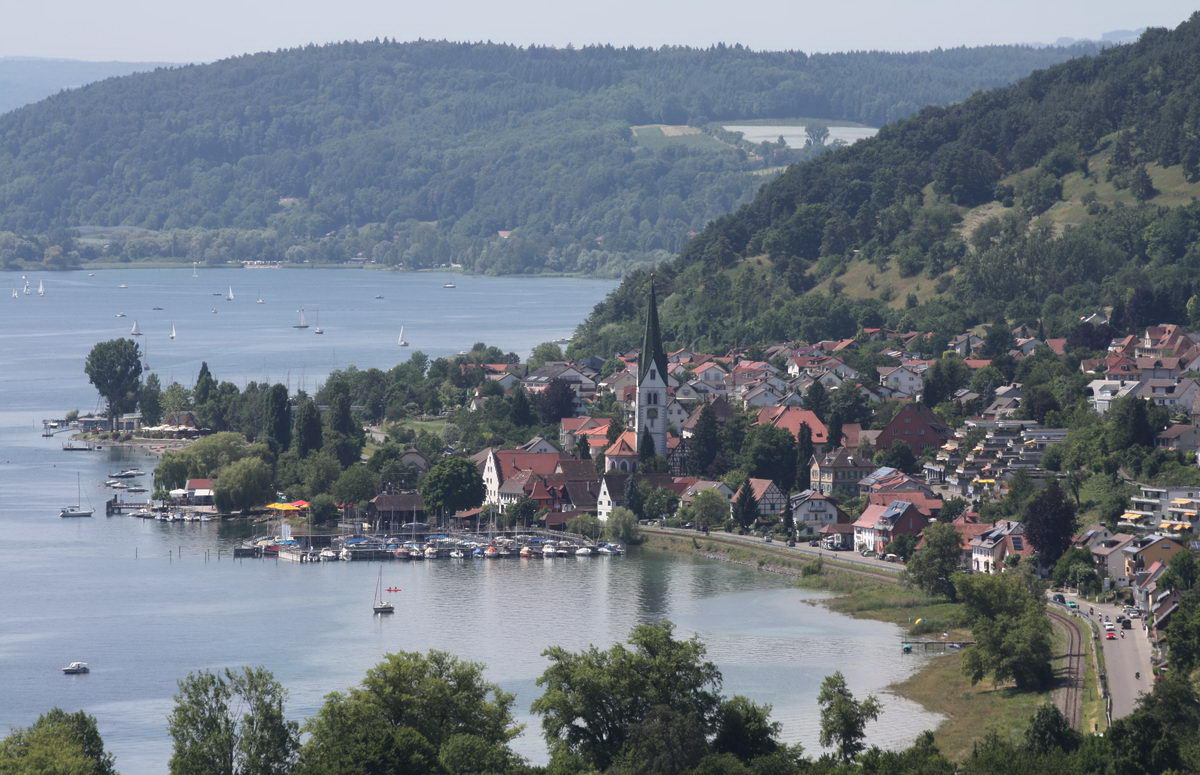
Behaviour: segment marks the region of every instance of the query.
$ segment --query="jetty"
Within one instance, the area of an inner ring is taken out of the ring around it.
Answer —
[[[919,649],[924,653],[945,653],[951,649],[960,649],[974,645],[974,641],[960,641],[942,640],[922,641],[907,639],[902,641],[901,648],[903,653],[911,653]]]

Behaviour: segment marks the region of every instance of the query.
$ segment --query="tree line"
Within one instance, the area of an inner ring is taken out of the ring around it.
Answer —
[[[411,775],[577,775],[850,775],[992,775],[1057,773],[1153,775],[1191,770],[1200,752],[1200,697],[1191,683],[1179,675],[1161,680],[1128,718],[1117,720],[1105,735],[1079,734],[1052,705],[1041,706],[1026,726],[1007,735],[989,734],[959,763],[944,757],[927,731],[906,748],[887,751],[870,744],[869,726],[882,711],[876,697],[856,698],[839,672],[825,678],[818,693],[820,743],[825,751],[815,756],[781,740],[781,727],[766,705],[722,693],[722,676],[697,638],[678,639],[669,621],[636,626],[625,643],[575,652],[554,646],[543,652],[550,665],[536,682],[543,692],[533,703],[551,759],[546,766],[531,765],[511,749],[521,728],[513,718],[514,697],[483,677],[484,666],[439,651],[390,653],[354,687],[328,695],[318,712],[302,725],[285,716],[286,690],[263,667],[196,672],[182,679],[166,724],[173,744],[169,775],[358,775],[388,773]],[[116,769],[91,716],[54,709],[0,741],[0,772],[24,775],[115,775]]]
[[[249,259],[341,262],[357,256],[416,269],[458,261],[481,273],[578,272],[618,274],[678,252],[692,231],[747,200],[761,181],[761,155],[720,140],[647,144],[636,139],[630,126],[799,117],[851,120],[875,126],[911,114],[926,104],[945,104],[1096,49],[1095,44],[1045,48],[998,46],[900,54],[872,52],[809,55],[802,52],[755,52],[741,46],[565,49],[424,41],[376,41],[315,46],[236,57],[210,64],[167,68],[92,84],[0,116],[0,243],[0,264],[155,257],[214,262]],[[121,226],[81,242],[55,241],[63,256],[35,243],[56,228]]]

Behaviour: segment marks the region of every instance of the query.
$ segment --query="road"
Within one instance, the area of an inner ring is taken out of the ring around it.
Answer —
[[[1131,630],[1116,629],[1118,636],[1114,641],[1101,638],[1109,689],[1112,699],[1112,718],[1116,719],[1129,715],[1134,709],[1140,695],[1152,689],[1151,647],[1141,619],[1136,619]],[[1115,622],[1118,615],[1123,615],[1123,609],[1117,606],[1095,604],[1068,594],[1067,599],[1076,599],[1083,617],[1088,618],[1088,609],[1094,609],[1096,613],[1090,619],[1099,622],[1105,614]],[[1134,676],[1140,672],[1140,679]]]
[[[735,543],[741,543],[761,549],[767,549],[780,554],[795,554],[807,558],[815,558],[820,557],[830,561],[858,566],[897,575],[902,571],[904,566],[899,563],[888,562],[875,558],[866,558],[853,551],[834,551],[818,547],[810,547],[807,542],[799,542],[793,547],[788,547],[784,541],[774,540],[768,544],[761,538],[740,535],[713,530],[706,538]],[[706,537],[703,533],[689,529],[639,526],[642,532],[702,539]]]

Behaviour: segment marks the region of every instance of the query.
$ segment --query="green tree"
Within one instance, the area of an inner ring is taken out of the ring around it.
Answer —
[[[516,760],[507,745],[520,732],[512,717],[513,696],[483,678],[483,665],[460,660],[444,652],[431,651],[426,654],[402,652],[387,655],[383,662],[370,669],[360,685],[346,692],[332,692],[304,728],[309,737],[302,750],[299,772],[303,775],[364,775],[368,773],[456,774],[482,771],[467,769],[463,758],[476,757],[478,766],[486,762],[504,763],[497,773],[510,773]]]
[[[1200,560],[1190,551],[1178,551],[1168,561],[1167,568],[1159,582],[1159,586],[1167,589],[1185,592],[1195,589],[1200,581]]]
[[[629,545],[639,543],[637,518],[632,511],[623,507],[616,507],[612,511],[604,525],[605,539]]]
[[[379,490],[379,481],[374,472],[367,466],[363,464],[355,464],[342,472],[332,486],[330,492],[338,504],[358,504],[369,500],[377,495]]]
[[[1130,190],[1138,201],[1143,202],[1155,196],[1157,191],[1144,165],[1138,165],[1133,171],[1130,176]]]
[[[538,507],[537,502],[525,496],[523,496],[507,508],[505,514],[511,519],[511,524],[524,527],[531,526],[535,524]]]
[[[510,418],[516,427],[527,427],[534,424],[536,420],[528,394],[522,386],[516,385],[513,390],[510,399]]]
[[[321,449],[323,442],[323,429],[320,411],[314,401],[309,398],[304,398],[298,404],[294,413],[294,429],[292,437],[297,454],[303,459],[313,452]]]
[[[648,490],[643,495],[644,500],[643,513],[649,519],[671,518],[678,508],[679,500],[678,496],[670,489],[650,487],[644,481],[639,487]]]
[[[944,597],[954,602],[957,598],[953,575],[960,567],[963,555],[960,536],[950,523],[932,522],[923,531],[924,544],[908,562],[904,571],[904,577],[907,582],[933,596]]]
[[[812,459],[815,453],[815,448],[812,436],[812,430],[807,423],[802,423],[799,429],[796,450],[796,472],[794,488],[801,491],[811,489],[811,469]]]
[[[836,757],[845,764],[853,761],[865,748],[865,730],[867,723],[877,719],[882,709],[876,698],[872,695],[861,701],[856,700],[848,688],[843,674],[839,671],[824,678],[818,698],[818,703],[821,709],[819,739],[822,746],[834,749]]]
[[[195,386],[192,392],[195,405],[199,407],[206,404],[212,399],[217,388],[217,384],[210,371],[206,362],[202,362]]]
[[[1200,664],[1200,593],[1192,590],[1182,595],[1177,609],[1172,615],[1167,633],[1167,641],[1173,671],[1188,677]]]
[[[1020,572],[1009,572],[1001,574],[956,574],[955,582],[959,597],[964,603],[964,618],[971,630],[975,643],[964,651],[962,662],[963,672],[975,683],[989,675],[994,683],[1013,681],[1020,690],[1039,689],[1048,685],[1053,676],[1050,660],[1052,656],[1051,628],[1040,589],[1033,589]]]
[[[803,407],[813,412],[816,416],[824,422],[828,416],[829,406],[829,401],[826,389],[822,383],[818,381],[814,381],[806,390],[803,399]]]
[[[220,469],[214,491],[214,502],[218,510],[224,513],[261,507],[275,499],[275,492],[271,468],[262,460],[256,457],[240,459]]]
[[[29,728],[14,728],[0,743],[0,775],[115,775],[113,757],[105,749],[94,718],[82,711],[71,713],[55,708],[40,716]]]
[[[425,477],[421,490],[426,507],[431,513],[444,512],[452,514],[458,511],[477,507],[482,503],[486,493],[482,477],[477,467],[468,460],[460,457],[447,457],[437,462]]]
[[[699,526],[711,528],[723,525],[730,517],[730,508],[729,501],[716,488],[708,488],[700,491],[693,497],[692,508],[696,522]]]
[[[562,418],[574,416],[576,396],[568,383],[564,380],[556,378],[551,380],[547,385],[537,396],[536,407],[540,421],[544,424],[558,424]]]
[[[890,449],[880,451],[875,454],[874,461],[878,466],[888,466],[910,474],[915,473],[917,468],[917,459],[908,444],[903,439],[895,439]]]
[[[530,356],[527,362],[528,367],[532,370],[538,369],[550,362],[563,362],[565,357],[560,347],[556,344],[552,342],[544,342],[534,347]]]
[[[664,718],[691,719],[704,737],[715,731],[720,705],[720,674],[715,665],[705,660],[705,646],[696,638],[684,641],[675,639],[673,624],[664,621],[636,626],[629,637],[629,646],[617,643],[604,652],[593,646],[580,653],[553,646],[542,653],[551,664],[537,681],[544,693],[532,703],[532,711],[542,717],[543,732],[552,756],[552,763],[575,760],[585,769],[604,771],[617,761],[622,749],[649,718],[656,725]]]
[[[805,125],[806,141],[806,146],[823,146],[826,142],[830,134],[828,125],[822,122],[816,121],[810,121]]]
[[[748,481],[736,493],[733,506],[733,517],[743,529],[749,529],[753,526],[759,517],[758,504]]]
[[[626,478],[624,498],[624,502],[625,508],[629,509],[638,519],[644,519],[648,518],[645,512],[644,493],[640,487],[637,476],[631,474]]]
[[[751,477],[772,480],[784,492],[790,491],[794,483],[796,467],[796,446],[792,434],[784,429],[768,425],[755,425],[746,434],[739,464]]]
[[[688,440],[688,461],[692,474],[697,477],[711,474],[711,468],[720,451],[720,443],[718,422],[715,414],[710,405],[706,404],[701,409],[694,428],[692,437]]]
[[[1070,722],[1053,703],[1045,703],[1039,707],[1025,732],[1025,742],[1028,749],[1036,754],[1045,755],[1060,752],[1071,753],[1079,747],[1081,740],[1081,735],[1071,727]]]
[[[335,499],[326,493],[322,493],[315,496],[310,500],[309,507],[309,514],[314,524],[321,525],[331,524],[337,520],[338,514],[338,510]]]
[[[85,362],[85,373],[107,404],[108,417],[112,423],[123,413],[131,412],[137,405],[142,372],[141,355],[138,345],[132,340],[121,338],[98,343],[92,348]]]
[[[174,707],[168,719],[168,730],[173,742],[173,751],[169,766],[170,775],[286,775],[294,770],[299,743],[298,725],[284,718],[285,691],[268,670],[260,668],[243,668],[237,671],[226,669],[219,672],[199,671],[180,681]]]
[[[263,440],[277,453],[286,450],[291,446],[292,428],[292,414],[287,389],[283,384],[276,384],[267,390],[265,397],[265,405],[263,411]]]
[[[161,384],[157,375],[152,373],[146,377],[139,394],[139,409],[141,413],[143,424],[149,426],[156,426],[162,421],[163,415]]]
[[[1037,551],[1039,563],[1045,568],[1053,566],[1068,548],[1076,528],[1074,506],[1054,479],[1028,503],[1024,510],[1023,521],[1027,538]]]

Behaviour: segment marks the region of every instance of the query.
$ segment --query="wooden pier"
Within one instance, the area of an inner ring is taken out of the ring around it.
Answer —
[[[961,641],[939,640],[930,641],[902,640],[901,647],[903,653],[911,653],[919,648],[924,653],[934,652],[935,653],[944,653],[950,649],[960,649],[974,645],[974,641]]]

